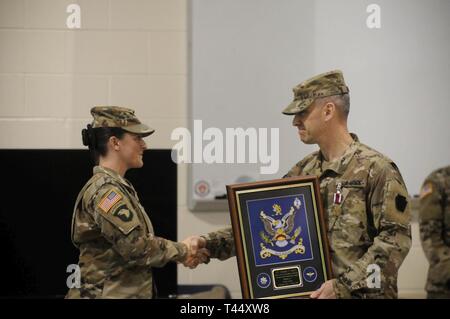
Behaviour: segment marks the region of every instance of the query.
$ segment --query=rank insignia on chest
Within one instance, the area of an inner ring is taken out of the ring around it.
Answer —
[[[342,184],[340,183],[338,183],[336,188],[336,192],[334,194],[333,198],[334,204],[340,205],[342,201],[343,196],[341,192]]]

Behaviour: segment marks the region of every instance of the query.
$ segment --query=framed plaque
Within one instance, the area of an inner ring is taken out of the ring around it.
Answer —
[[[243,298],[278,298],[307,297],[325,282],[331,278],[331,265],[319,187],[319,182],[317,178],[312,176],[281,179],[243,184],[227,185],[228,198],[236,247],[236,251]]]

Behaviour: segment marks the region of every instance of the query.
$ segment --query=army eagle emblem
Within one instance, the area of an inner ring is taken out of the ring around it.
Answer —
[[[301,203],[297,197],[289,211],[283,215],[280,205],[276,204],[273,205],[274,217],[270,216],[263,211],[260,212],[259,217],[264,227],[264,231],[259,232],[262,241],[260,244],[261,249],[260,256],[264,259],[273,256],[277,256],[282,260],[288,257],[292,253],[301,254],[305,254],[305,248],[303,245],[303,240],[300,236],[301,231],[301,227],[295,227],[295,217],[299,210]]]

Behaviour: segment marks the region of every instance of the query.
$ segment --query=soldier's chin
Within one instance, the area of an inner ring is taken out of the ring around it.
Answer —
[[[302,138],[302,141],[303,143],[308,145],[315,144],[317,144],[315,142],[309,139],[307,140],[303,140]]]
[[[140,159],[134,163],[133,168],[139,168],[143,167],[144,164],[142,159]]]
[[[310,137],[305,134],[299,134],[299,136],[301,140],[304,144],[314,144],[314,142]]]

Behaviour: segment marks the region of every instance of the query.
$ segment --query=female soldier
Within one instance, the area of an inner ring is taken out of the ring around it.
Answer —
[[[94,107],[90,110],[94,118],[93,123],[82,130],[83,144],[89,147],[95,158],[97,166],[93,168],[93,175],[80,192],[75,204],[72,222],[72,242],[80,250],[79,265],[81,272],[80,285],[69,290],[66,298],[151,298],[155,296],[153,288],[152,267],[161,267],[170,261],[182,262],[192,254],[187,244],[175,242],[154,236],[152,224],[140,203],[136,192],[131,183],[123,177],[129,168],[139,168],[143,166],[143,155],[146,145],[142,138],[151,134],[155,131],[139,121],[131,109],[119,107]]]

